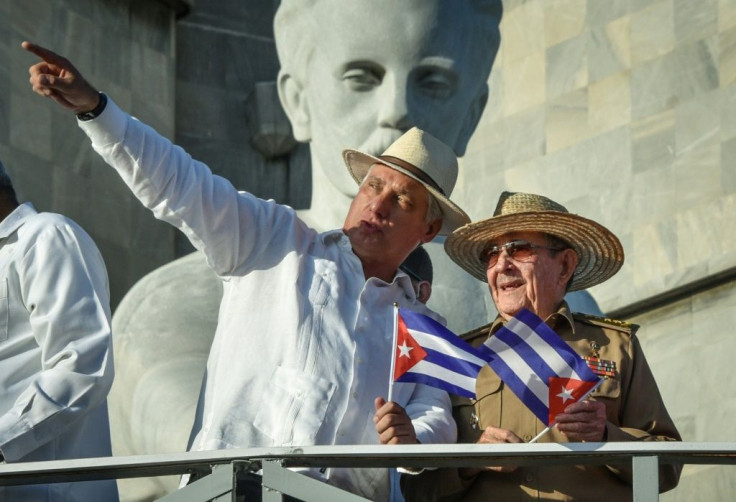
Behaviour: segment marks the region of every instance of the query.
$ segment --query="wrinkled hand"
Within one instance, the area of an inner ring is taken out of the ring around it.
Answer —
[[[416,444],[418,443],[413,425],[410,418],[403,407],[394,402],[387,402],[382,398],[376,398],[374,403],[376,411],[373,419],[379,438],[380,444]]]
[[[606,425],[606,410],[605,406],[602,402],[591,400],[587,400],[571,404],[565,408],[564,413],[556,415],[557,428],[561,432],[572,442],[582,442],[589,441],[596,442],[603,441]]]
[[[26,50],[38,56],[42,61],[29,67],[30,81],[33,91],[44,97],[48,97],[77,114],[93,110],[99,102],[99,95],[96,89],[89,84],[72,64],[65,58],[47,49],[26,41],[21,46]]]

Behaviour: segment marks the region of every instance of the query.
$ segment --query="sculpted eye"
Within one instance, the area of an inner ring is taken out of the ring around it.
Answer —
[[[417,72],[415,80],[417,87],[427,95],[437,99],[447,99],[453,94],[458,84],[457,77],[447,70],[432,68],[434,69],[424,69]]]
[[[377,68],[365,66],[356,66],[346,69],[342,76],[342,80],[353,90],[358,92],[369,91],[382,83],[383,73]]]

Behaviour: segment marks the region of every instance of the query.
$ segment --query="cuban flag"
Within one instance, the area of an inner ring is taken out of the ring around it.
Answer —
[[[467,397],[475,397],[475,385],[478,373],[487,363],[481,351],[473,347],[438,322],[424,315],[405,309],[397,309],[394,350],[393,381],[419,383],[439,388],[451,393]]]
[[[511,389],[542,422],[549,426],[555,424],[555,417],[569,405],[583,399],[599,385],[602,380],[591,370],[583,359],[554,332],[544,321],[528,310],[524,309],[484,343],[484,348],[489,351],[488,358],[490,366]]]

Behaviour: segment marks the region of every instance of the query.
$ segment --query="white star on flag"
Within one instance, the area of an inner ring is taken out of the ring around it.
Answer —
[[[404,341],[402,345],[398,346],[398,347],[400,351],[400,357],[406,357],[411,358],[410,353],[414,348],[407,345],[406,341]]]
[[[562,399],[563,405],[567,400],[571,400],[575,398],[573,398],[573,394],[574,388],[572,389],[568,389],[563,386],[562,389],[563,389],[561,393],[556,395]]]

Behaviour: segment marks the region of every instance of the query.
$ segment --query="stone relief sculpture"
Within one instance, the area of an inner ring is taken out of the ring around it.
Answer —
[[[499,44],[500,0],[371,0],[282,0],[273,25],[281,67],[276,86],[296,139],[310,144],[312,167],[312,207],[298,212],[301,218],[320,231],[338,227],[357,188],[344,166],[340,152],[347,146],[377,155],[415,124],[443,140],[462,156],[483,112],[489,93],[487,82]],[[115,455],[155,453],[185,450],[211,341],[214,334],[222,286],[197,252],[170,263],[146,276],[130,290],[116,311],[113,321],[118,379],[109,398]],[[435,274],[431,306],[448,317],[448,327],[460,332],[479,326],[496,316],[485,285],[464,272],[445,255],[441,241],[425,245],[433,260]],[[151,480],[152,485],[126,484],[122,492],[127,499],[165,493],[176,487],[176,479]],[[467,209],[471,216],[485,217],[494,211],[485,200]],[[488,187],[490,201],[506,187]],[[598,310],[594,304],[577,303],[588,312]]]

